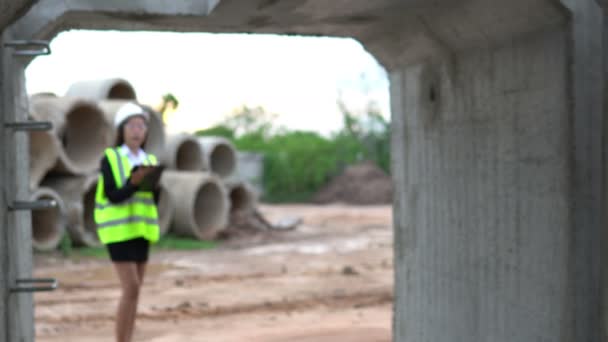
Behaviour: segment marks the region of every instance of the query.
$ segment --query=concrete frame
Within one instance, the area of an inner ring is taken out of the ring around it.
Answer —
[[[31,237],[31,217],[28,211],[9,211],[5,209],[15,201],[28,199],[27,183],[29,178],[28,155],[28,141],[26,133],[4,128],[4,123],[21,122],[27,120],[27,94],[25,90],[25,63],[13,54],[13,49],[0,45],[0,109],[3,115],[0,116],[0,138],[2,142],[2,163],[0,167],[0,175],[3,180],[0,184],[0,253],[2,253],[0,267],[0,294],[3,298],[0,302],[0,341],[34,341],[33,298],[31,293],[11,293],[10,288],[15,286],[17,279],[31,278],[32,272]],[[14,41],[14,34],[8,29],[3,31],[0,42]]]
[[[174,1],[170,7],[161,1],[102,1],[48,0],[34,5],[26,15],[5,32],[3,39],[50,39],[59,31],[71,28],[229,32],[287,33],[350,36],[359,39],[390,72],[393,121],[393,175],[395,182],[395,294],[394,341],[564,341],[607,341],[605,309],[606,245],[606,127],[605,76],[608,72],[604,49],[608,30],[600,5],[606,6],[606,1],[580,0],[483,0],[432,2],[378,0],[375,4],[350,0],[359,11],[325,2],[317,7],[330,14],[321,17],[313,10],[317,1],[262,1],[232,0],[198,2]],[[24,119],[27,106],[12,99],[24,99],[23,72],[26,61],[18,62],[4,50],[2,73],[3,120]],[[21,170],[27,170],[24,135],[2,131],[5,149],[1,174],[11,188],[10,194],[24,195],[25,183]],[[0,341],[32,341],[31,296],[8,296],[8,309],[20,307],[21,320],[2,317],[7,308],[0,305],[0,329],[14,335],[0,336]],[[27,245],[29,222],[25,215],[0,211],[4,227],[22,227],[15,232],[5,228],[0,237],[0,251]],[[31,255],[17,248],[4,257],[1,270],[9,270],[5,283],[13,281],[16,270],[31,272]],[[350,12],[341,23],[339,13]],[[0,199],[0,208],[6,208],[6,199]]]

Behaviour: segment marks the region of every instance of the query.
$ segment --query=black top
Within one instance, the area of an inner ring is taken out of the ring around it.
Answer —
[[[131,178],[129,177],[126,183],[122,188],[118,189],[116,185],[109,161],[105,155],[101,161],[101,165],[100,169],[103,176],[104,182],[104,190],[105,194],[110,202],[116,204],[120,203],[132,197],[134,193],[138,191],[138,186],[131,183]],[[153,192],[154,196],[155,203],[158,204],[160,190],[158,189]]]

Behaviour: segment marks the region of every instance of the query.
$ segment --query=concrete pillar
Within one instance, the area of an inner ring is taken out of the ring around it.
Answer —
[[[605,121],[603,122],[604,132],[608,132],[608,1],[604,0],[603,7],[604,30],[603,31],[603,59],[604,81],[603,102],[604,108],[603,107]],[[604,289],[608,289],[608,249],[604,245],[602,257],[602,265],[603,279],[602,284]],[[603,307],[602,314],[604,329],[604,338],[608,341],[608,294],[605,293],[603,297],[604,306]],[[608,135],[605,135],[603,144],[604,148],[604,161],[605,165],[608,165]],[[607,176],[604,180],[604,192],[605,196],[608,196],[608,167],[605,170],[605,175]],[[608,228],[604,230],[603,241],[608,241]],[[604,214],[604,218],[608,223],[608,210],[605,210]],[[608,198],[605,199],[604,205],[608,205]]]
[[[394,341],[421,342],[603,341],[601,252],[605,245],[603,140],[605,135],[602,102],[602,19],[600,9],[594,1],[580,0],[561,3],[569,18],[565,23],[446,54],[432,54],[414,63],[394,68],[390,74],[393,118],[393,172],[397,189],[395,203],[395,269],[396,273]]]
[[[13,56],[13,49],[4,47],[5,42],[15,39],[6,29],[2,34],[0,40],[0,175],[0,296],[0,342],[29,342],[34,340],[33,298],[29,293],[10,293],[8,288],[14,286],[18,278],[31,278],[32,272],[31,217],[29,211],[7,211],[7,206],[15,200],[25,200],[29,197],[27,192],[28,172],[28,156],[27,133],[17,132],[4,128],[5,123],[27,120],[27,101],[24,76],[24,66],[18,57]]]
[[[0,196],[0,297],[0,342],[8,342],[7,316],[8,306],[8,283],[7,279],[8,267],[7,261],[9,257],[7,247],[7,217],[6,208],[7,204],[3,196]],[[0,107],[2,110],[0,113],[0,141],[4,142],[6,139],[6,132],[1,128],[4,124],[5,120],[4,115],[6,106],[4,97],[0,95]],[[6,179],[5,160],[3,146],[0,155],[0,179]],[[4,70],[0,66],[0,91],[3,91],[6,86],[3,81],[4,77]],[[4,56],[3,39],[0,39],[0,56]]]
[[[603,74],[604,78],[603,101],[603,106],[604,118],[606,118],[603,123],[604,131],[608,133],[608,0],[597,0],[597,1],[603,9]],[[603,248],[602,261],[602,272],[603,280],[602,282],[603,288],[608,289],[608,261],[608,248]],[[602,317],[604,329],[603,332],[605,339],[608,340],[608,295],[604,294],[603,299]],[[604,148],[604,164],[608,163],[608,148]],[[608,196],[608,181],[604,180],[604,194]],[[608,229],[604,229],[603,241],[608,241]],[[604,136],[604,146],[608,146],[608,136]],[[608,209],[604,213],[605,220],[608,213]],[[604,174],[608,176],[608,169],[606,169]],[[608,200],[603,204],[608,205]]]

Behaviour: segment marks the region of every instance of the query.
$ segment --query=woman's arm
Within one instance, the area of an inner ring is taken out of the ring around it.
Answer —
[[[156,188],[153,192],[154,201],[157,206],[159,204],[160,196],[160,188]]]
[[[101,172],[103,176],[104,182],[104,190],[106,195],[111,203],[117,204],[122,202],[132,197],[134,193],[138,190],[137,186],[136,186],[131,183],[129,178],[126,183],[122,188],[118,189],[115,182],[110,165],[107,157],[104,157],[101,162]]]

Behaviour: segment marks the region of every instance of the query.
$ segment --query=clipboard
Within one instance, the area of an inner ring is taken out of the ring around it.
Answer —
[[[158,165],[156,166],[150,166],[154,169],[148,173],[141,182],[138,187],[139,191],[143,191],[152,192],[157,189],[157,186],[159,182],[163,172],[166,167],[163,165]]]

